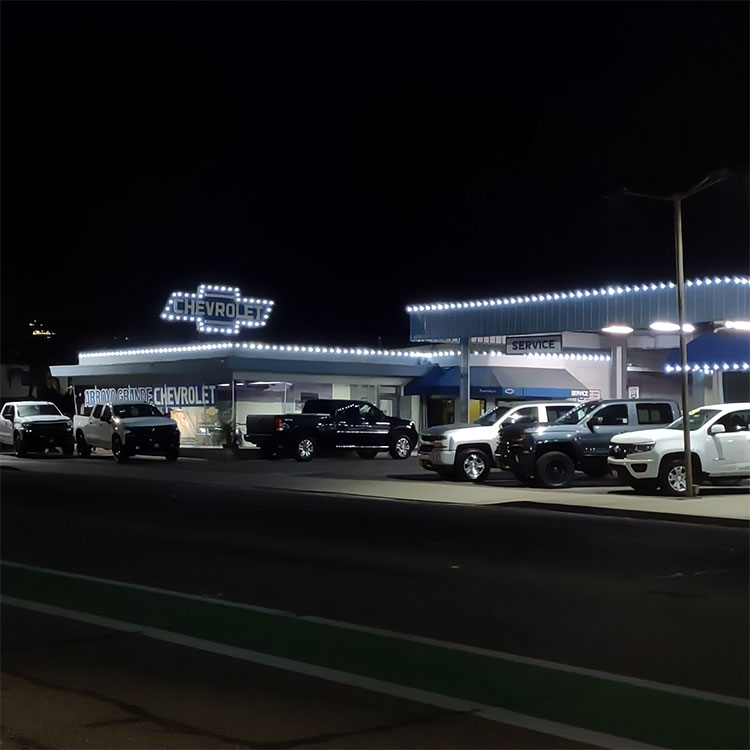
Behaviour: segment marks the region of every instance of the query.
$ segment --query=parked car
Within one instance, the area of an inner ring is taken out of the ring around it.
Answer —
[[[0,412],[0,443],[13,446],[16,456],[23,457],[27,452],[44,451],[51,448],[60,448],[65,456],[73,455],[74,446],[72,421],[61,412],[56,405],[50,402],[25,400],[5,403]]]
[[[319,454],[344,449],[354,449],[363,459],[373,459],[380,451],[388,451],[394,459],[404,459],[410,456],[417,442],[417,432],[413,422],[406,419],[386,416],[382,411],[369,402],[356,400],[314,399],[305,403],[301,414],[291,414],[248,416],[245,440],[258,446],[265,457],[272,458],[288,452],[298,461],[309,461]]]
[[[690,411],[688,418],[694,482],[699,484],[708,481],[716,483],[737,483],[750,476],[750,402],[704,406]],[[686,493],[683,421],[682,417],[664,429],[644,430],[614,436],[609,447],[609,465],[612,472],[619,480],[639,491],[651,491],[659,488],[663,494],[678,496]]]
[[[571,485],[576,470],[582,471],[591,477],[602,477],[607,473],[609,445],[614,435],[647,427],[666,427],[681,415],[677,403],[671,400],[642,399],[638,400],[610,400],[586,402],[575,407],[553,424],[518,430],[511,434],[506,434],[503,442],[497,447],[501,454],[498,458],[524,483],[534,483],[547,488],[563,488]]]
[[[484,481],[495,463],[494,458],[498,440],[498,432],[504,424],[525,425],[552,422],[570,410],[575,403],[570,401],[552,401],[546,402],[499,405],[484,414],[472,423],[433,426],[422,431],[418,453],[420,465],[425,469],[436,472],[440,477],[471,481],[476,483]]]
[[[177,423],[172,419],[164,416],[155,405],[144,402],[131,402],[113,403],[98,403],[84,410],[84,415],[74,415],[73,423],[78,455],[82,457],[89,457],[95,448],[110,449],[116,461],[120,463],[135,455],[162,455],[169,461],[175,461],[179,455],[180,434]]]

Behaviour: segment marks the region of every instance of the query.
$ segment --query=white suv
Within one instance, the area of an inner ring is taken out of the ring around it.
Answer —
[[[421,435],[418,453],[420,465],[427,470],[434,471],[444,478],[454,478],[477,482],[485,480],[494,464],[494,457],[498,442],[499,429],[505,424],[529,425],[554,422],[578,404],[574,401],[551,401],[533,403],[527,402],[511,405],[499,405],[484,414],[472,423],[441,425],[425,429]]]
[[[690,439],[695,482],[701,483],[707,480],[716,483],[735,483],[750,476],[750,403],[735,403],[703,406],[689,412]],[[686,476],[683,449],[683,425],[681,417],[666,428],[631,432],[614,436],[610,444],[608,463],[613,474],[619,479],[640,491],[655,490],[658,486],[664,494],[678,496],[686,493]]]

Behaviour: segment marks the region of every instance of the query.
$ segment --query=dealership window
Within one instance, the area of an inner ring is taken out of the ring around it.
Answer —
[[[438,425],[454,423],[455,417],[454,400],[445,398],[430,398],[427,403],[427,427]]]

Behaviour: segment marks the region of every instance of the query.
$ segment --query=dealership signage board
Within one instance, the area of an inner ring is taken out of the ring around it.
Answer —
[[[555,335],[535,336],[510,336],[506,337],[506,354],[513,355],[523,355],[533,353],[558,353],[562,352],[562,337],[559,333]]]
[[[87,407],[93,406],[98,403],[125,401],[141,401],[151,403],[161,408],[173,408],[195,406],[215,406],[217,398],[217,385],[201,383],[197,384],[173,385],[161,384],[152,386],[98,387],[86,388],[82,390],[83,405]],[[77,398],[80,393],[77,388]]]
[[[274,304],[273,300],[243,297],[238,287],[201,284],[195,292],[176,291],[171,293],[164,306],[160,316],[163,321],[195,322],[197,330],[207,333],[238,334],[243,328],[256,328],[265,326],[273,309]]]

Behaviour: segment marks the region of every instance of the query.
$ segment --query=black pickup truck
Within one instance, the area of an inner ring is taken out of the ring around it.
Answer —
[[[609,471],[607,462],[610,440],[614,435],[635,430],[644,430],[667,426],[681,415],[677,402],[660,399],[638,400],[607,400],[582,403],[550,425],[528,428],[511,426],[501,428],[495,456],[499,465],[509,468],[519,480],[527,484],[534,483],[547,488],[561,488],[570,486],[576,469],[592,477],[602,477]]]
[[[317,455],[345,449],[354,449],[363,458],[374,458],[378,452],[388,451],[394,459],[404,459],[410,456],[417,442],[418,434],[413,421],[387,416],[379,409],[366,401],[334,400],[315,399],[305,403],[301,414],[248,416],[245,440],[258,446],[265,458],[273,458],[284,453],[290,453],[297,461],[310,461]]]

